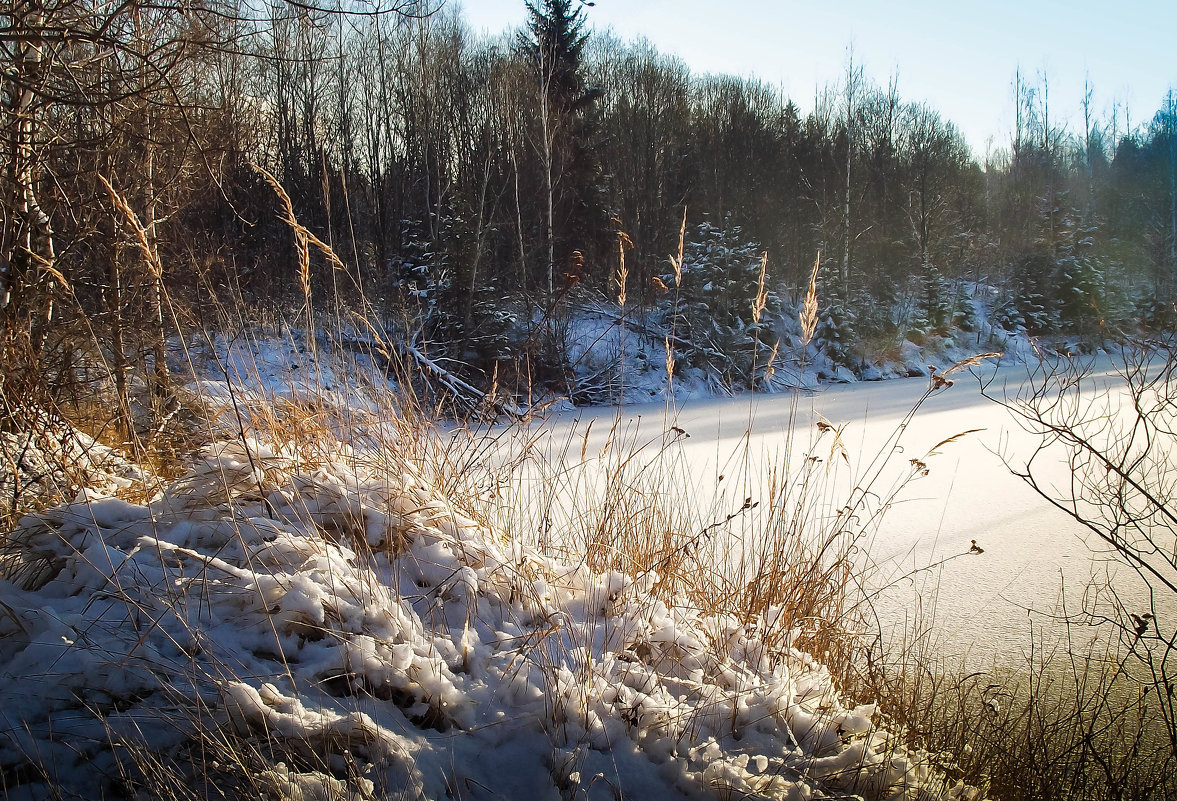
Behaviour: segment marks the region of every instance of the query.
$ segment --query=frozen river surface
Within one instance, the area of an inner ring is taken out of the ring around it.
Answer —
[[[1077,612],[1094,581],[1115,583],[1121,596],[1142,592],[1134,575],[1088,545],[1085,528],[1046,502],[1010,471],[1002,456],[1015,465],[1028,456],[1035,439],[1018,428],[1007,410],[981,396],[978,379],[965,374],[955,376],[955,385],[928,398],[904,434],[901,452],[891,462],[898,472],[941,442],[967,430],[981,429],[941,447],[939,454],[926,459],[930,474],[910,484],[886,514],[870,549],[884,576],[902,577],[876,601],[880,619],[892,624],[911,618],[918,596],[924,615],[934,609],[937,652],[963,657],[978,669],[997,663],[1013,667],[1026,663],[1031,631],[1059,629],[1055,617],[1062,608]],[[566,456],[603,446],[608,428],[623,431],[628,442],[661,441],[664,431],[675,425],[691,436],[676,438],[694,485],[682,488],[696,504],[712,504],[718,476],[743,459],[753,477],[743,479],[751,496],[762,492],[753,475],[772,461],[784,446],[791,419],[806,446],[820,418],[843,428],[842,438],[854,469],[860,470],[929,387],[926,377],[831,386],[801,396],[794,410],[790,394],[686,401],[671,410],[662,403],[611,410],[567,412],[548,421],[553,443],[566,442]],[[990,391],[1000,394],[1000,386],[1016,387],[1026,376],[1025,366],[1013,365],[998,370]],[[1064,487],[1070,474],[1060,465],[1050,481]],[[974,540],[984,553],[968,554]],[[829,455],[829,439],[817,448]]]

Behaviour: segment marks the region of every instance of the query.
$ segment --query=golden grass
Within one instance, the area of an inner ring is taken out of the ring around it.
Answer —
[[[255,438],[287,445],[307,472],[330,460],[363,460],[369,469],[397,471],[409,464],[457,509],[511,541],[530,542],[566,561],[651,579],[658,598],[709,615],[726,615],[748,626],[770,620],[765,639],[793,642],[824,659],[847,693],[862,701],[875,701],[913,743],[945,754],[941,765],[950,775],[980,784],[995,798],[1160,798],[1175,785],[1172,753],[1159,758],[1145,735],[1147,697],[1119,692],[1130,680],[1113,653],[1075,655],[1063,650],[1038,651],[1024,672],[961,675],[938,659],[933,633],[934,609],[918,610],[898,641],[885,641],[870,604],[879,578],[869,557],[871,541],[890,504],[928,467],[924,460],[901,457],[900,441],[924,399],[951,386],[950,375],[976,363],[969,359],[932,376],[927,392],[878,452],[852,460],[837,427],[821,421],[810,430],[797,426],[799,393],[793,395],[785,444],[758,491],[745,493],[751,471],[762,469],[746,446],[726,476],[716,476],[714,500],[702,509],[688,497],[693,472],[679,445],[689,434],[677,426],[672,408],[658,437],[642,439],[617,415],[600,443],[591,442],[591,426],[555,442],[522,423],[504,428],[476,423],[442,429],[434,404],[414,392],[413,372],[374,336],[370,356],[385,364],[396,385],[364,378],[354,363],[340,368],[353,376],[368,408],[358,409],[321,384],[295,397],[258,393],[233,383],[262,384],[260,367],[230,380],[229,399],[182,394],[185,421],[154,441],[152,474],[175,472],[198,446],[214,438]],[[278,797],[291,790],[274,768],[279,762],[322,770],[322,744],[259,739],[200,709],[190,711],[198,724],[189,752],[166,761],[139,742],[111,743],[129,753],[127,783],[164,798]],[[298,223],[281,185],[263,173],[281,199],[296,239],[306,320],[313,323],[309,247],[316,247],[335,271],[348,269],[329,247]],[[212,315],[221,331],[253,337],[258,322],[240,299],[217,305]],[[818,254],[800,312],[803,348],[816,330]],[[197,358],[217,358],[211,331],[204,348],[188,353],[190,377],[202,374]],[[619,237],[618,300],[626,303],[625,242]],[[360,330],[385,331],[374,313],[352,319]],[[520,649],[539,658],[553,640],[540,636]],[[756,299],[757,322],[766,296],[765,260]],[[668,381],[673,382],[675,356],[669,337],[665,343]],[[101,416],[90,407],[84,427],[102,430]],[[899,460],[899,479],[891,483],[883,469]],[[681,274],[685,211],[678,254],[671,263]],[[848,485],[838,476],[856,465]],[[333,319],[350,319],[338,304]],[[552,726],[561,715],[553,698]],[[324,795],[344,794],[332,785]]]

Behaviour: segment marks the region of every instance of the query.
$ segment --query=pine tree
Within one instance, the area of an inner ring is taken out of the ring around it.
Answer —
[[[836,281],[832,281],[819,293],[825,300],[815,335],[819,346],[834,364],[849,367],[853,365],[852,349],[858,339],[857,322],[852,305],[841,297],[840,287]]]
[[[1051,296],[1048,290],[1053,267],[1047,255],[1037,252],[1032,252],[1020,258],[1014,267],[1014,304],[1016,315],[1028,333],[1037,335],[1057,331],[1057,316],[1053,313]]]
[[[1104,320],[1106,312],[1106,292],[1103,261],[1095,251],[1094,244],[1095,226],[1080,224],[1076,214],[1073,212],[1064,216],[1061,227],[1056,284],[1058,314],[1061,325],[1066,329],[1080,333],[1093,333]]]
[[[603,237],[607,219],[602,202],[601,170],[595,153],[596,103],[602,93],[597,89],[585,86],[583,75],[583,52],[588,39],[582,7],[571,0],[541,0],[527,3],[528,14],[527,31],[521,37],[521,49],[532,67],[538,88],[539,122],[538,151],[541,161],[546,251],[545,279],[548,295],[553,295],[558,265],[568,264],[578,250],[592,265],[597,255],[606,253]]]
[[[574,9],[572,0],[540,0],[540,2],[527,2],[528,18],[527,24],[528,34],[523,40],[524,49],[541,73],[547,98],[557,112],[569,112],[583,95],[584,87],[581,66],[583,51],[589,36],[584,31],[584,10],[578,6]]]
[[[763,250],[757,242],[748,240],[740,227],[726,217],[722,228],[705,221],[696,227],[685,244],[680,284],[676,284],[677,276],[670,272],[659,279],[675,291],[665,295],[664,324],[698,345],[723,354],[728,360],[722,365],[711,365],[726,374],[729,383],[750,383],[752,366],[762,367],[773,342],[772,324],[781,318],[783,305],[767,274],[762,275]],[[764,304],[759,314],[754,311],[758,300]]]
[[[927,263],[922,277],[918,310],[921,326],[925,333],[945,334],[953,321],[955,300],[955,295],[950,284],[937,267]]]
[[[966,332],[976,331],[980,325],[975,304],[970,296],[965,284],[961,283],[957,285],[954,297],[952,312],[952,324]]]

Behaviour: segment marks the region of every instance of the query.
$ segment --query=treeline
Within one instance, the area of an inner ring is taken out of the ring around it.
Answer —
[[[755,79],[692,74],[682,61],[649,45],[588,32],[585,9],[576,0],[535,0],[521,31],[485,39],[472,34],[455,9],[408,2],[389,5],[190,0],[109,4],[83,0],[4,0],[0,12],[3,149],[0,335],[5,398],[46,390],[78,375],[73,361],[96,346],[117,383],[145,364],[150,381],[167,383],[162,346],[182,315],[199,316],[207,298],[232,291],[258,306],[291,310],[311,295],[347,306],[362,292],[378,313],[410,321],[411,334],[465,365],[521,364],[542,380],[566,375],[559,322],[585,293],[624,298],[635,314],[672,315],[694,308],[696,342],[752,351],[771,337],[757,305],[760,253],[767,251],[771,302],[802,292],[817,252],[823,253],[819,346],[851,367],[886,342],[967,324],[966,281],[981,280],[1001,291],[988,301],[1008,329],[1089,334],[1137,323],[1171,324],[1177,261],[1177,113],[1172,92],[1148,124],[1132,127],[1095,115],[1088,96],[1084,131],[1064,130],[1051,117],[1045,78],[1014,81],[1017,121],[1009,146],[979,164],[954,126],[926,104],[903,99],[897,85],[876,86],[853,62],[806,115],[775,87]],[[337,253],[346,270],[292,234],[287,207],[266,181],[275,176],[298,223]],[[685,218],[685,260],[675,268]]]

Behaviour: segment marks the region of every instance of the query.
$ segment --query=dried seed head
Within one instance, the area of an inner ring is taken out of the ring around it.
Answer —
[[[676,286],[681,287],[682,281],[682,272],[684,255],[685,237],[685,231],[687,216],[687,210],[684,205],[683,218],[680,228],[680,232],[678,244],[677,257],[670,257],[674,267]]]
[[[619,263],[615,279],[618,289],[618,302],[620,306],[624,307],[627,299],[627,286],[628,270],[625,263],[625,251],[633,248],[633,243],[626,233],[621,230],[617,231]]]
[[[800,319],[802,338],[802,347],[807,347],[813,339],[816,330],[818,315],[818,307],[816,289],[816,283],[820,264],[821,254],[820,250],[816,256],[807,291],[803,304]]]
[[[753,319],[756,324],[759,324],[763,312],[766,306],[768,294],[766,276],[768,254],[766,250],[762,255],[758,279],[758,287],[753,309]]]
[[[974,355],[956,363],[947,368],[941,375],[948,375],[980,364],[983,360],[993,358],[1000,358],[1003,354],[1000,352],[988,352]]]

